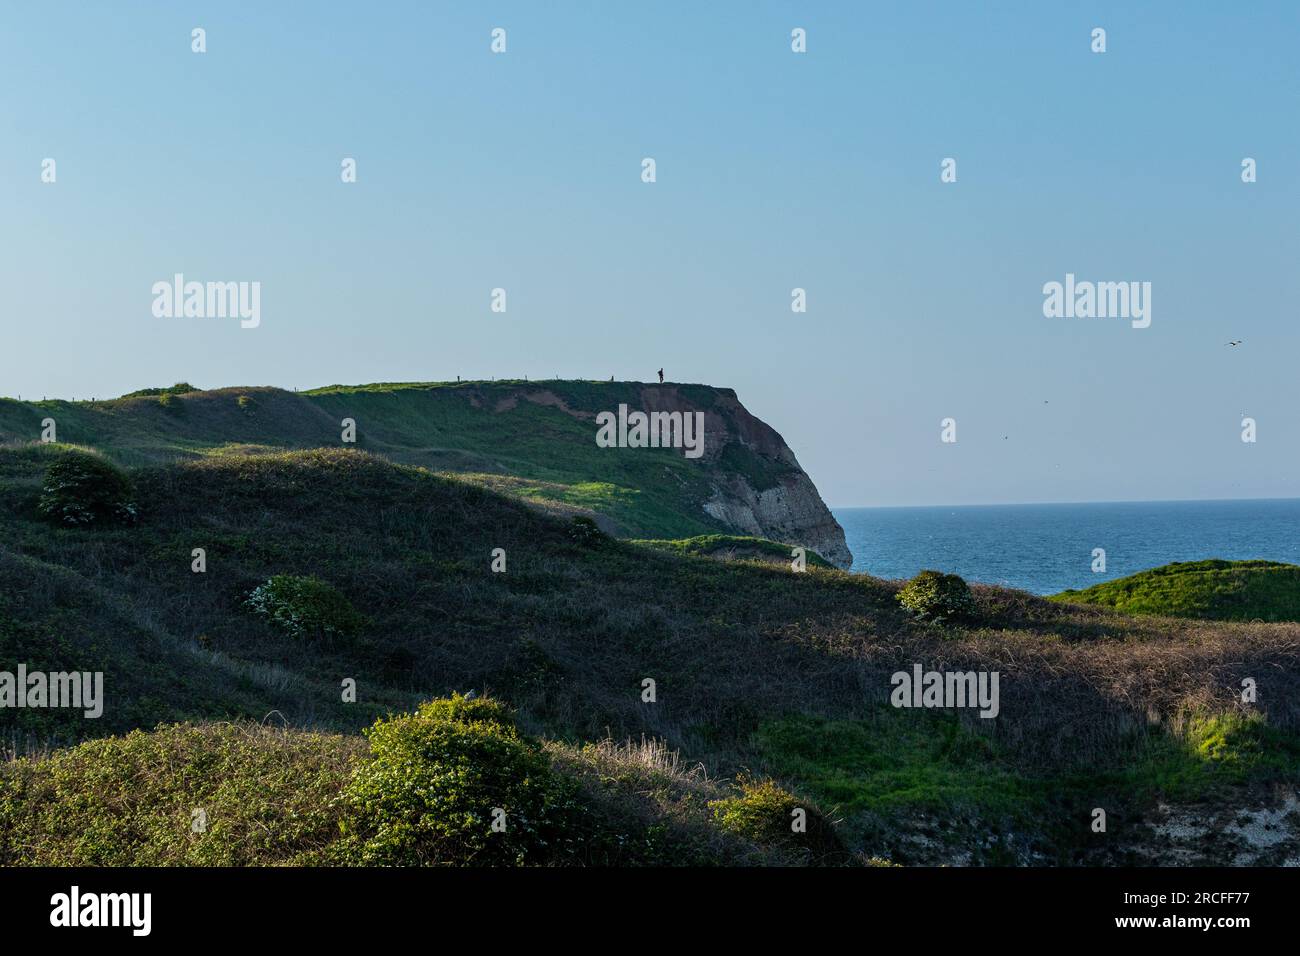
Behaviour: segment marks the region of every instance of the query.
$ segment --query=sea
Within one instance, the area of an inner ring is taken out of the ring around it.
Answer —
[[[1207,559],[1264,559],[1300,563],[1300,499],[1232,500],[945,506],[832,509],[844,532],[854,558],[852,570],[884,578],[907,578],[926,568],[960,575],[968,581],[1001,585],[1043,595],[1081,588],[1172,562]],[[1094,548],[1105,551],[1105,571],[1094,571]]]

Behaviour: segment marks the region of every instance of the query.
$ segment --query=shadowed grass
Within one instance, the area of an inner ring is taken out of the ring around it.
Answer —
[[[604,792],[612,829],[639,845],[642,859],[664,858],[677,835],[690,843],[693,860],[744,861],[753,848],[720,842],[701,814],[730,791],[720,784],[697,788],[672,774],[636,781],[642,770],[583,745],[612,739],[654,739],[725,781],[749,768],[843,816],[854,852],[887,851],[912,814],[958,812],[1001,824],[1051,858],[1069,857],[1093,795],[1135,806],[1158,798],[1245,801],[1249,788],[1297,779],[1294,741],[1300,722],[1300,627],[1129,616],[977,586],[970,621],[935,623],[910,616],[895,600],[899,585],[819,567],[793,574],[783,545],[780,561],[721,561],[699,556],[742,547],[736,539],[584,545],[562,521],[467,480],[343,449],[213,455],[134,471],[140,519],[134,527],[56,528],[35,512],[41,475],[63,449],[23,447],[0,452],[0,668],[103,670],[107,707],[99,723],[51,709],[2,712],[6,745],[24,752],[175,720],[252,719],[277,711],[289,725],[354,736],[378,716],[412,710],[421,699],[474,689],[502,698],[594,798]],[[249,592],[277,574],[317,578],[342,595],[364,623],[344,641],[297,641],[246,608]],[[996,721],[887,710],[891,674],[918,663],[937,670],[999,671],[1002,707]],[[310,839],[262,858],[287,860],[313,849]],[[1243,707],[1240,690],[1247,677],[1258,685],[1257,703]],[[605,791],[603,773],[645,789]],[[192,571],[192,549],[206,549],[207,572]],[[506,552],[506,572],[491,570],[497,548]],[[348,679],[357,685],[355,704],[340,693]],[[642,697],[646,679],[656,682],[654,703]],[[213,779],[174,785],[216,787]]]

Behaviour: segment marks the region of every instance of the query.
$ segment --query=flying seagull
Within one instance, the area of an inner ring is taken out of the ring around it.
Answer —
[[[1242,340],[1229,341],[1231,342],[1226,343],[1226,346],[1234,347],[1242,344]]]

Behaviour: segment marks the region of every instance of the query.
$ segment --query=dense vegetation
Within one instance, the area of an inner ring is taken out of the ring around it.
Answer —
[[[18,759],[0,767],[0,865],[83,866],[146,865],[637,865],[798,864],[849,861],[830,824],[813,806],[768,782],[746,782],[736,791],[680,767],[673,756],[654,744],[573,746],[540,742],[520,732],[510,711],[492,699],[454,697],[427,702],[414,713],[381,719],[363,737],[292,730],[248,722],[171,725],[93,741],[38,759]],[[792,808],[807,807],[812,823],[799,834],[783,826]]]
[[[1102,605],[1131,614],[1154,614],[1188,618],[1231,621],[1300,621],[1300,566],[1263,560],[1231,561],[1213,559],[1193,562],[1174,563],[1096,585],[1084,590],[1067,590],[1052,599],[1074,603]]]
[[[726,535],[636,543],[525,504],[472,477],[436,473],[348,447],[295,451],[230,446],[181,461],[142,459],[129,475],[138,521],[61,526],[39,507],[50,470],[82,452],[66,445],[0,446],[0,669],[103,671],[106,703],[99,720],[58,709],[0,710],[1,745],[23,758],[0,763],[0,863],[406,863],[645,864],[822,863],[1081,863],[1143,861],[1169,844],[1147,822],[1160,804],[1200,807],[1220,831],[1300,777],[1300,635],[1297,625],[1139,617],[982,586],[971,587],[961,617],[914,613],[899,603],[901,584],[830,570],[810,554],[807,572],[793,574],[788,547]],[[984,721],[971,710],[891,708],[891,677],[914,667],[1000,673],[1000,715]],[[1263,844],[1263,863],[1296,857],[1294,838]],[[257,393],[253,421],[285,393]],[[1089,827],[1096,807],[1109,814],[1105,835]],[[1207,837],[1205,854],[1228,853]]]

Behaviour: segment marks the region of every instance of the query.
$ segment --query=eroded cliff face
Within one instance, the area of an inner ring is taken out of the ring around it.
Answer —
[[[810,548],[839,568],[848,569],[852,561],[843,530],[823,502],[813,482],[801,468],[794,453],[775,430],[748,412],[732,389],[634,383],[626,397],[629,412],[704,412],[703,453],[698,463],[707,477],[709,495],[697,504],[702,513],[731,533],[758,536],[782,543]],[[594,411],[572,407],[560,388],[522,389],[516,399],[556,408],[581,419],[595,421]]]
[[[711,497],[701,505],[708,515],[734,531],[811,549],[839,568],[846,569],[853,563],[843,530],[824,503],[815,486],[779,433],[747,411],[731,389],[715,389],[712,407],[704,408],[705,438],[703,459],[710,471]],[[700,406],[676,387],[651,385],[641,387],[642,406],[648,411],[700,410]]]
[[[839,568],[848,569],[852,562],[852,555],[847,547],[843,530],[827,509],[810,479],[803,472],[782,480],[777,487],[757,491],[745,481],[727,477],[717,480],[714,497],[703,505],[705,512],[737,532],[811,549]]]

